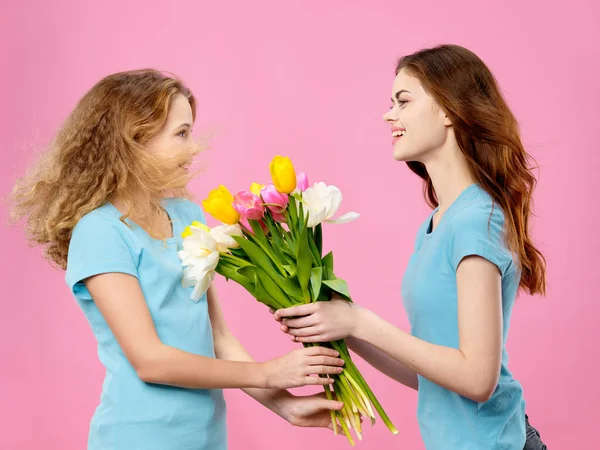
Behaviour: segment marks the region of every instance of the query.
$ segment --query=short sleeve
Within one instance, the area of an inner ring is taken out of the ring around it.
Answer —
[[[450,243],[448,247],[449,259],[453,270],[456,271],[461,261],[468,256],[479,256],[495,264],[504,276],[512,266],[512,256],[505,243],[504,234],[504,216],[497,206],[474,205],[460,210],[450,220]]]
[[[116,219],[99,216],[84,216],[76,226],[73,231],[69,247],[66,275],[66,283],[75,295],[88,292],[82,282],[87,278],[98,274],[115,272],[128,274],[137,277],[137,258],[122,230],[126,225]]]

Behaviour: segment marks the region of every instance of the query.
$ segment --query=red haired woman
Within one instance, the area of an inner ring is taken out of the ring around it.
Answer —
[[[410,169],[424,180],[426,200],[434,209],[418,230],[414,248],[402,284],[402,296],[411,326],[410,334],[395,327],[368,310],[342,300],[305,305],[275,312],[275,319],[282,321],[282,329],[298,342],[318,342],[347,338],[351,348],[377,368],[403,384],[418,390],[418,419],[422,437],[428,450],[456,450],[545,449],[538,433],[528,424],[522,387],[509,370],[505,344],[516,294],[520,287],[531,294],[545,294],[545,261],[529,235],[530,205],[535,179],[528,164],[528,156],[520,140],[517,122],[502,96],[496,81],[484,62],[472,52],[459,46],[445,45],[405,56],[398,61],[392,93],[392,106],[383,118],[391,127],[394,159],[407,162]]]

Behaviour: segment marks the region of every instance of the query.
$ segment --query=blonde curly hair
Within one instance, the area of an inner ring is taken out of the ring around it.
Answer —
[[[189,197],[186,186],[191,175],[181,175],[177,168],[184,161],[173,158],[169,160],[147,151],[145,146],[151,138],[159,132],[165,123],[171,102],[175,95],[182,94],[189,100],[194,120],[196,116],[196,101],[192,93],[180,80],[152,69],[115,73],[102,79],[86,93],[62,125],[49,147],[31,167],[25,176],[17,180],[12,192],[10,217],[14,221],[25,219],[25,231],[30,244],[44,246],[46,258],[60,267],[66,269],[69,244],[74,226],[85,214],[116,198],[123,199],[129,210],[124,217],[138,214],[139,205],[144,205],[144,210],[156,211],[167,192],[177,197]]]

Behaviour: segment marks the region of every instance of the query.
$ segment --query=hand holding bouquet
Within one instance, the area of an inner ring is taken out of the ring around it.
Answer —
[[[191,298],[196,301],[205,293],[217,273],[241,285],[257,300],[275,310],[312,302],[330,300],[334,294],[347,301],[352,301],[346,282],[335,275],[333,253],[322,256],[322,223],[345,223],[359,218],[357,213],[348,213],[333,219],[341,204],[342,194],[337,187],[318,182],[309,187],[306,175],[296,172],[289,158],[276,156],[269,166],[273,184],[265,186],[253,183],[249,191],[241,191],[233,195],[223,186],[214,189],[203,203],[204,210],[224,224],[211,228],[196,222],[187,227],[183,235],[183,249],[178,253],[184,267],[183,285],[194,288]],[[354,364],[344,340],[318,344],[336,350],[345,361],[345,369],[340,375],[328,375],[336,382],[324,386],[327,398],[341,401],[345,404],[341,411],[331,411],[334,432],[338,434],[338,423],[352,446],[354,441],[350,432],[352,428],[358,439],[362,439],[361,414],[375,422],[375,409],[393,435],[398,433],[366,382]]]

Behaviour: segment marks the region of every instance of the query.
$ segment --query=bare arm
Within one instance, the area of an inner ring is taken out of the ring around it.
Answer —
[[[364,341],[402,364],[407,368],[452,391],[478,402],[483,402],[490,398],[497,384],[500,371],[502,342],[501,277],[498,268],[486,259],[476,256],[470,256],[463,259],[457,270],[459,345],[457,349],[429,343],[399,329],[368,310],[359,308],[341,300],[336,300],[281,310],[276,313],[279,317],[305,316],[295,319],[287,319],[282,323],[289,327],[289,332],[300,342],[315,342],[352,336]]]
[[[158,336],[138,281],[134,276],[119,273],[106,273],[85,279],[85,284],[127,358],[143,381],[152,383],[192,388],[284,388],[314,384],[325,384],[330,379],[308,376],[312,374],[339,373],[343,361],[334,357],[336,353],[321,347],[296,350],[282,357],[263,363],[243,361],[233,361],[197,355],[163,344]],[[220,352],[232,352],[222,348],[230,348],[221,341]]]
[[[346,342],[349,348],[378,370],[398,382],[406,386],[416,390],[418,389],[418,380],[417,373],[384,352],[376,348],[372,345],[362,340],[352,336],[342,323],[338,322],[334,319],[328,326],[334,328],[339,337],[329,336],[322,336],[322,341],[337,339],[346,336]],[[277,314],[271,308],[271,311],[274,315],[275,320],[282,322],[281,327],[282,331],[291,335],[292,340],[300,341],[301,339],[296,337],[287,324],[291,324],[297,326],[305,324],[307,319],[293,320],[283,319],[281,314],[285,314],[285,310]],[[342,302],[340,311],[336,312],[338,319],[348,312],[345,308],[353,308],[348,302]],[[315,312],[312,318],[315,323],[323,317],[319,317],[319,312]]]
[[[379,371],[398,382],[414,390],[418,390],[418,380],[416,371],[410,369],[400,362],[366,342],[354,337],[350,337],[346,339],[348,347]]]
[[[344,404],[316,396],[296,397],[286,390],[278,389],[244,388],[244,392],[275,413],[289,421],[292,425],[303,426],[330,426],[330,416],[328,411],[340,409]],[[235,361],[243,361],[252,362],[253,360],[244,347],[228,328],[223,314],[220,305],[215,288],[211,286],[207,292],[209,312],[211,320],[216,356],[220,359]]]
[[[208,290],[207,294],[210,319],[213,332],[213,336],[216,358],[229,361],[236,361],[253,362],[253,360],[244,347],[229,329],[225,321],[219,302],[216,291],[212,285]],[[243,391],[270,409],[277,413],[276,407],[277,399],[286,397],[290,395],[286,390],[274,389],[265,389],[248,387],[243,389]]]
[[[296,426],[331,427],[329,410],[336,410],[343,408],[343,403],[327,399],[317,395],[312,396],[298,397],[283,389],[244,388],[244,392],[275,413]],[[213,332],[216,356],[220,359],[236,361],[254,361],[243,346],[230,330],[227,325],[215,289],[212,285],[207,292],[209,311]]]

